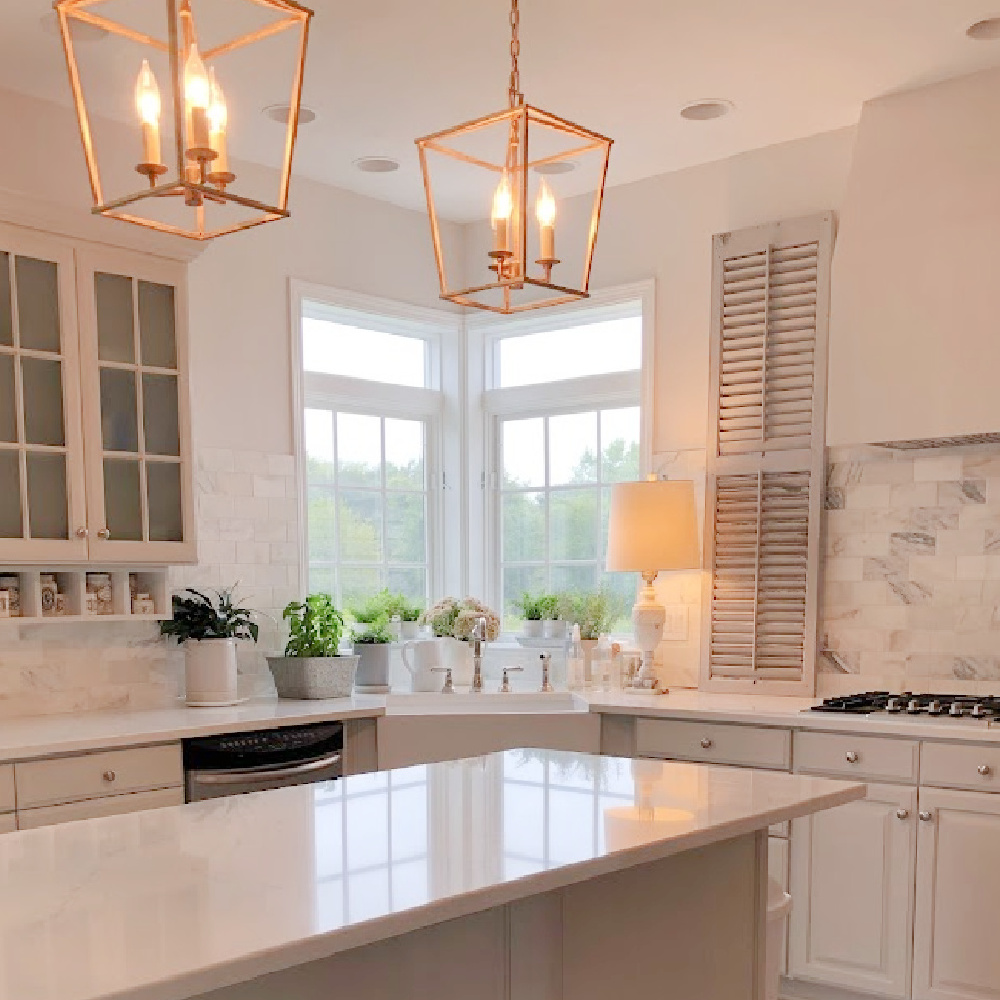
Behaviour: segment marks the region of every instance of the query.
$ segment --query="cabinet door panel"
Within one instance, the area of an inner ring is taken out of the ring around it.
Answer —
[[[791,891],[793,902],[790,930],[789,968],[791,976],[892,997],[906,997],[909,984],[917,791],[907,787],[870,785],[867,799],[792,822]]]
[[[930,817],[919,824],[913,997],[917,1000],[997,1000],[1000,996],[1000,950],[997,946],[997,930],[1000,925],[1000,796],[981,793],[920,789],[920,809]]]
[[[72,248],[60,241],[0,225],[0,484],[4,485],[0,506],[0,563],[74,562],[87,558],[87,541],[77,533],[86,527],[84,456],[81,423],[77,316]]]

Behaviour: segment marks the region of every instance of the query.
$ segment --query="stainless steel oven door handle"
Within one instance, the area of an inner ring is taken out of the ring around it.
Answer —
[[[323,770],[335,765],[342,760],[342,752],[338,752],[300,764],[284,765],[268,768],[255,768],[233,769],[218,772],[202,771],[195,772],[195,780],[201,784],[223,785],[244,784],[253,779],[269,780],[276,778],[299,776]]]

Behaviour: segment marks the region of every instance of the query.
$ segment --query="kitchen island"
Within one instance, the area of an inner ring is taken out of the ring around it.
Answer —
[[[202,996],[220,1000],[318,1000],[335,994],[375,1000],[425,996],[443,1000],[588,1000],[611,996],[762,1000],[767,826],[862,798],[865,786],[796,775],[537,750],[512,751],[17,833],[0,838],[0,1000],[174,1000]]]

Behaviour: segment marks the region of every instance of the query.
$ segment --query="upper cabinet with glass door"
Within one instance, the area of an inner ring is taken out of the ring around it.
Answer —
[[[195,560],[186,349],[184,265],[108,252],[78,253],[78,279],[83,370],[83,411],[87,445],[86,466],[91,558],[109,561],[167,563]]]
[[[77,315],[72,248],[63,243],[0,226],[0,558],[9,563],[82,561],[88,559],[88,528],[84,481],[84,449],[81,429]]]

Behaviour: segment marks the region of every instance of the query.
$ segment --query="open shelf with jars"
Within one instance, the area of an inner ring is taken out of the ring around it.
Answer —
[[[68,567],[0,567],[0,623],[30,624],[60,622],[100,621],[106,622],[157,621],[171,618],[171,598],[166,569],[119,567],[109,569]]]

